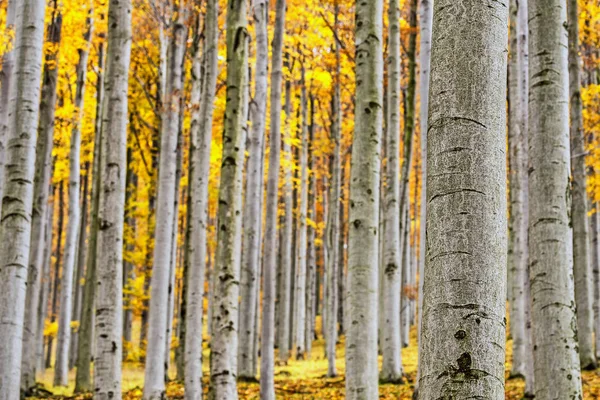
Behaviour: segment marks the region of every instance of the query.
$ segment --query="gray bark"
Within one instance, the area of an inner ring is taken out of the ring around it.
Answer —
[[[408,347],[410,343],[410,300],[408,296],[408,289],[411,266],[410,249],[410,216],[409,207],[407,207],[402,217],[404,222],[403,223],[404,228],[402,233],[403,237],[402,243],[403,243],[401,256],[402,260],[401,286],[400,297],[400,301],[401,341],[402,347]],[[405,202],[408,206],[410,201],[407,195]]]
[[[58,69],[48,67],[57,61],[58,56],[57,52],[49,52],[46,56],[46,63],[44,67],[43,75],[38,132],[36,147],[36,166],[34,174],[34,196],[32,212],[31,239],[29,251],[29,264],[23,340],[23,346],[21,380],[21,389],[25,391],[34,386],[36,373],[36,348],[34,344],[37,340],[38,320],[37,312],[39,307],[41,284],[41,272],[44,261],[45,235],[45,226],[47,222],[47,209],[52,169],[52,151],[53,145],[54,123]],[[59,16],[54,18],[48,28],[48,42],[59,45],[61,29],[61,20]]]
[[[6,144],[5,163],[0,173],[4,190],[1,199],[0,242],[0,338],[0,400],[19,399],[27,282],[31,232],[37,133],[39,112],[40,86],[44,24],[45,1],[36,0],[24,0],[15,4],[15,37],[13,54],[9,56],[9,63],[14,60],[14,73],[8,78],[9,84],[7,101],[3,105],[8,107],[6,126],[0,133]],[[35,299],[39,298],[39,285],[37,285]],[[39,271],[34,271],[36,276],[35,280],[39,281]],[[32,308],[37,309],[37,301]]]
[[[600,359],[600,208],[597,202],[594,206],[594,212],[590,218],[591,238],[591,250],[592,270],[594,277],[594,298],[595,324],[595,339],[596,359]]]
[[[218,70],[218,0],[208,0],[205,17],[205,33],[204,70],[202,75],[200,50],[197,41],[192,63],[192,97],[191,152],[190,195],[189,246],[189,265],[187,289],[185,329],[185,399],[196,400],[202,397],[202,335],[188,334],[192,332],[203,332],[203,306],[204,286],[207,252],[207,227],[208,183],[212,134],[213,106]],[[209,301],[209,309],[214,306]],[[199,36],[201,32],[195,32]],[[211,320],[209,315],[209,327]]]
[[[468,398],[504,399],[505,321],[507,239],[506,234],[506,160],[505,113],[508,30],[508,6],[502,2],[486,3],[467,1],[438,0],[434,5],[429,116],[427,136],[427,222],[426,255],[423,292],[422,327],[420,335],[422,353],[420,366],[419,399]]]
[[[252,11],[255,29],[256,53],[255,76],[255,93],[250,105],[250,116],[252,124],[248,139],[248,153],[245,200],[243,222],[243,246],[240,291],[238,378],[256,380],[258,358],[255,358],[254,343],[258,328],[256,323],[259,297],[260,264],[263,191],[263,171],[265,126],[266,120],[268,68],[268,8],[263,0],[255,0],[252,5]]]
[[[98,214],[97,271],[97,290],[95,324],[96,340],[96,351],[94,359],[94,376],[95,398],[99,400],[120,400],[122,396],[121,388],[122,330],[122,256],[126,174],[126,150],[128,75],[130,61],[131,39],[131,0],[126,0],[119,2],[110,2],[108,13],[108,45],[106,67],[105,95],[102,108],[102,147],[99,172],[102,185],[99,202]]]
[[[382,40],[383,1],[377,0],[356,4],[356,26],[355,30],[356,58],[356,98],[355,131],[352,148],[352,159],[350,189],[349,232],[348,247],[348,290],[347,295],[348,317],[346,344],[346,398],[350,400],[378,399],[377,331],[378,285],[378,234],[380,167],[380,147],[383,117],[383,71]]]
[[[529,74],[529,202],[529,260],[532,306],[535,394],[536,398],[581,398],[582,390],[577,337],[577,320],[574,294],[573,263],[573,235],[570,218],[570,169],[568,67],[568,40],[566,28],[567,18],[566,2],[561,0],[529,0],[528,14],[530,39],[529,44],[530,63]]]
[[[286,0],[277,0],[276,7],[274,34],[272,44],[270,103],[270,115],[269,166],[267,183],[266,206],[266,216],[264,240],[263,269],[263,310],[261,332],[260,394],[262,400],[275,400],[274,373],[275,320],[276,316],[275,309],[277,258],[278,251],[277,240],[278,200],[280,169],[281,143],[281,90],[283,73],[282,68],[282,52],[285,27]],[[257,2],[258,9],[265,8],[264,13],[268,12],[267,4],[263,2]]]
[[[91,196],[90,232],[88,246],[88,256],[86,262],[86,272],[83,292],[81,316],[78,334],[77,356],[75,384],[75,393],[89,392],[92,388],[91,371],[91,364],[93,355],[94,339],[94,322],[96,291],[96,258],[98,254],[97,247],[99,224],[98,216],[101,182],[101,175],[102,119],[102,109],[104,101],[104,42],[99,45],[98,63],[99,67],[96,80],[96,112],[93,163],[91,174],[93,178]]]
[[[44,367],[44,324],[46,319],[48,307],[49,291],[51,283],[51,266],[52,246],[54,203],[52,199],[52,203],[49,207],[47,214],[47,220],[45,224],[44,241],[45,239],[45,247],[43,255],[44,260],[43,265],[43,272],[42,285],[40,297],[40,301],[38,305],[36,343],[35,355],[36,369],[41,371]]]
[[[593,333],[593,311],[592,306],[593,282],[591,274],[590,259],[587,194],[585,152],[585,142],[583,128],[582,103],[581,96],[581,64],[579,40],[579,9],[577,0],[568,0],[568,27],[569,49],[568,61],[569,65],[570,131],[572,187],[571,220],[573,228],[573,265],[575,280],[575,295],[577,314],[577,334],[581,367],[585,369],[595,369],[597,364],[594,352]]]
[[[242,209],[242,201],[245,135],[247,127],[246,120],[248,65],[246,1],[228,0],[226,24],[227,28],[226,40],[227,46],[227,99],[225,115],[223,139],[223,161],[221,167],[221,179],[217,217],[218,222],[217,247],[215,258],[215,280],[212,325],[210,373],[211,389],[210,398],[217,400],[236,400],[238,396],[236,383],[238,350],[238,315]]]
[[[403,374],[401,351],[401,314],[400,310],[401,300],[401,281],[402,277],[401,262],[400,229],[400,184],[399,180],[400,166],[399,154],[400,130],[401,63],[400,54],[400,12],[398,0],[390,0],[388,11],[389,28],[388,37],[388,56],[387,63],[388,67],[386,130],[386,183],[383,208],[383,247],[381,267],[383,271],[381,283],[382,301],[381,318],[382,322],[381,331],[381,348],[383,357],[382,368],[379,378],[384,382],[401,383]]]

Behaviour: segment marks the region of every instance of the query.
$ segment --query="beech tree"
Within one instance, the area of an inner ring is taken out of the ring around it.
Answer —
[[[568,39],[566,30],[567,18],[566,2],[558,0],[547,1],[529,0],[528,9],[530,38],[529,44],[529,105],[529,191],[529,259],[532,311],[534,358],[534,385],[536,398],[581,398],[582,390],[577,335],[577,318],[575,308],[573,268],[573,231],[570,225],[570,169],[568,67]],[[534,56],[541,53],[544,57]]]
[[[429,116],[427,136],[427,249],[424,274],[419,393],[419,398],[472,397],[504,399],[506,243],[505,142],[506,47],[508,43],[508,8],[502,3],[488,4],[439,0],[434,3]]]

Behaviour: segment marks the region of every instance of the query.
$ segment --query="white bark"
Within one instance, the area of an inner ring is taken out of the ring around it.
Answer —
[[[36,342],[35,357],[36,369],[40,370],[44,368],[44,323],[46,319],[48,307],[48,302],[51,278],[51,265],[53,225],[54,205],[53,200],[47,212],[47,219],[45,225],[44,239],[45,241],[45,247],[43,255],[44,260],[43,265],[43,274],[40,298],[38,305]]]
[[[268,62],[268,8],[265,4],[265,0],[254,0],[252,7],[256,38],[255,93],[250,105],[250,114],[252,125],[248,140],[249,144],[246,179],[246,185],[243,228],[244,227],[242,263],[240,289],[240,320],[238,366],[238,378],[243,379],[256,379],[257,365],[254,343],[258,328],[256,323],[258,306],[259,284],[260,275],[259,271],[262,216],[264,143],[267,100]]]
[[[400,12],[398,0],[390,0],[388,11],[389,28],[388,37],[388,57],[387,61],[388,69],[386,131],[386,183],[383,208],[384,212],[383,221],[383,247],[381,268],[383,268],[382,281],[382,305],[381,348],[383,359],[380,377],[383,382],[401,383],[403,374],[401,351],[401,314],[400,310],[401,300],[401,279],[402,273],[401,266],[400,225],[400,185],[399,178],[400,170],[399,147],[400,137],[401,66],[400,51]]]
[[[227,28],[227,95],[223,139],[223,159],[221,167],[221,179],[217,217],[218,222],[217,247],[215,259],[215,293],[212,318],[211,357],[210,363],[211,399],[220,400],[236,400],[238,396],[236,383],[238,350],[238,316],[241,234],[244,149],[246,129],[246,110],[248,70],[247,66],[248,56],[246,2],[242,0],[228,0],[226,24]]]
[[[568,0],[569,70],[570,126],[571,161],[572,188],[571,221],[573,228],[573,256],[575,283],[575,294],[577,314],[577,334],[581,367],[592,370],[596,369],[597,364],[594,352],[593,333],[593,311],[592,306],[593,282],[591,274],[590,260],[587,193],[585,153],[585,142],[583,128],[582,103],[581,96],[581,64],[579,40],[579,9],[577,0]]]
[[[383,4],[381,0],[356,4],[356,98],[355,131],[352,148],[352,159],[350,189],[347,302],[348,318],[346,344],[346,398],[350,400],[374,399],[378,398],[377,331],[378,285],[378,234],[380,167],[380,147],[383,117],[383,79],[382,34]],[[340,253],[340,260],[344,259]]]
[[[277,245],[278,204],[281,146],[281,107],[282,65],[282,53],[285,25],[286,0],[277,0],[274,33],[272,44],[272,61],[270,97],[270,146],[266,204],[266,219],[264,240],[263,271],[263,311],[261,333],[260,397],[264,400],[275,400],[274,375],[275,313],[276,279],[278,246]],[[268,12],[267,4],[259,1],[258,8],[265,8],[264,13]]]
[[[218,69],[217,63],[218,49],[218,0],[208,0],[205,17],[205,46],[204,57],[205,67],[203,76],[201,76],[201,59],[200,50],[196,47],[192,65],[192,114],[191,135],[192,147],[191,156],[192,170],[190,174],[190,204],[191,210],[189,224],[189,255],[190,265],[188,275],[185,328],[185,400],[196,400],[202,397],[202,336],[190,333],[203,331],[203,310],[204,278],[206,265],[207,247],[206,239],[209,170],[212,133],[213,105]]]
[[[462,1],[440,0],[434,4],[429,118],[427,136],[427,229],[422,318],[419,399],[466,398],[504,399],[505,321],[507,238],[506,233],[506,211],[505,108],[508,29],[508,6],[502,2],[485,3],[467,0]]]
[[[597,202],[594,206],[594,212],[590,218],[591,232],[591,240],[592,270],[594,277],[594,301],[595,323],[595,339],[596,359],[600,359],[600,208]]]
[[[534,349],[535,398],[581,398],[582,390],[577,339],[577,323],[574,296],[572,230],[570,226],[570,163],[568,89],[568,41],[566,28],[567,18],[566,2],[562,0],[530,0],[528,9],[530,38],[529,45],[530,62],[529,75],[529,199],[530,203],[529,234],[529,258]]]
[[[307,104],[306,83],[304,77],[305,72],[302,66],[301,99],[301,148],[299,149],[300,157],[300,192],[297,237],[297,253],[295,273],[295,319],[294,324],[295,328],[294,337],[296,359],[305,359],[305,326],[307,322],[306,309],[307,257],[307,221],[308,199],[308,141]]]
[[[126,147],[128,78],[131,44],[131,16],[132,8],[130,0],[109,3],[108,18],[108,44],[106,68],[105,94],[102,109],[102,146],[99,172],[102,185],[99,202],[97,256],[97,288],[95,323],[96,341],[94,363],[94,397],[99,400],[120,400],[122,396],[121,380],[122,340],[122,256],[126,174]]]
[[[9,82],[7,104],[8,110],[6,123],[7,129],[2,128],[2,135],[6,141],[6,155],[4,167],[1,172],[4,191],[1,198],[0,241],[0,338],[0,400],[10,400],[19,398],[25,307],[31,234],[31,223],[34,188],[34,176],[40,93],[39,89],[41,73],[45,2],[38,0],[25,0],[15,4],[15,31],[14,54],[9,55],[9,63],[14,60],[14,69],[13,76],[7,78]]]
[[[173,232],[177,161],[177,141],[179,129],[179,115],[181,106],[182,86],[182,70],[186,36],[183,8],[177,11],[179,18],[171,21],[172,28],[167,59],[167,71],[161,122],[161,136],[157,203],[155,229],[155,237],[148,326],[148,337],[145,368],[144,400],[163,399],[165,390],[165,356],[168,310],[168,304]]]
[[[401,284],[400,299],[401,342],[402,347],[408,347],[410,343],[410,300],[407,295],[407,291],[409,283],[411,266],[410,249],[410,221],[409,202],[409,198],[407,195],[405,202],[407,206],[406,210],[403,216],[403,224],[404,228],[402,233],[404,237],[402,241],[403,245],[401,254],[402,262]]]

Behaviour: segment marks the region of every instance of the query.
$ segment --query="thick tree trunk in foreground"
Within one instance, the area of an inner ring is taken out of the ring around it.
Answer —
[[[255,358],[255,338],[259,327],[256,323],[257,318],[260,275],[261,233],[262,222],[264,142],[266,117],[268,69],[268,9],[263,0],[254,2],[252,9],[256,35],[255,93],[250,105],[250,114],[252,125],[248,140],[249,145],[247,167],[245,200],[243,220],[243,248],[240,289],[239,342],[238,367],[238,378],[256,380],[258,358]]]
[[[96,353],[94,359],[94,374],[95,398],[99,400],[120,400],[122,396],[121,387],[122,333],[122,255],[126,173],[126,146],[128,77],[131,43],[131,0],[109,3],[108,18],[108,43],[104,102],[102,108],[102,146],[99,172],[101,176],[102,188],[99,201],[97,257],[97,291],[95,325],[96,331]]]
[[[593,333],[593,311],[592,307],[593,283],[590,265],[590,260],[587,193],[586,182],[585,143],[583,125],[581,93],[581,73],[580,69],[581,59],[579,53],[579,9],[577,0],[568,0],[569,72],[570,126],[571,162],[572,186],[571,222],[573,227],[573,265],[575,280],[575,294],[577,314],[577,334],[581,367],[585,369],[595,369],[597,364],[594,352]]]
[[[382,293],[381,338],[381,350],[383,357],[382,367],[380,378],[382,382],[401,383],[403,374],[402,365],[400,335],[401,325],[400,317],[401,291],[401,282],[400,209],[400,184],[399,180],[400,166],[399,154],[400,130],[401,63],[400,54],[400,13],[398,0],[391,0],[388,9],[389,30],[388,37],[388,72],[386,131],[386,183],[383,208],[384,212],[383,219],[383,247],[381,268],[383,268],[382,285],[380,289]]]
[[[90,228],[88,247],[88,256],[86,262],[86,268],[85,283],[83,291],[81,318],[79,324],[75,385],[75,393],[89,392],[92,388],[91,371],[91,364],[93,355],[94,339],[94,319],[96,299],[96,263],[99,225],[99,208],[100,190],[102,182],[101,176],[102,132],[102,110],[104,99],[104,76],[103,72],[104,60],[104,46],[101,42],[99,50],[98,63],[101,68],[97,71],[96,94],[97,100],[94,143],[93,166],[91,173],[92,178]]]
[[[161,136],[157,207],[155,227],[155,237],[148,326],[148,341],[145,364],[145,381],[143,398],[147,400],[162,399],[165,394],[165,353],[167,326],[169,289],[174,223],[174,205],[176,196],[177,144],[182,91],[182,73],[186,34],[183,16],[185,12],[183,8],[175,11],[179,17],[171,21],[172,29],[168,53],[166,81],[161,122]]]
[[[59,54],[55,51],[46,53],[46,62],[43,73],[38,132],[36,147],[36,157],[34,177],[34,193],[32,213],[31,238],[29,252],[29,264],[23,340],[23,346],[21,380],[21,389],[26,391],[35,385],[36,367],[36,346],[38,326],[38,311],[41,289],[41,273],[44,262],[44,256],[47,216],[47,210],[52,170],[52,156],[54,128],[55,105],[57,96],[56,91],[58,76],[58,68],[50,66],[56,63]],[[57,47],[60,41],[62,22],[60,15],[55,15],[48,28],[48,41]]]
[[[382,32],[383,2],[378,0],[356,4],[356,102],[355,131],[352,152],[352,164],[351,171],[348,258],[348,290],[347,294],[348,318],[346,345],[346,398],[350,400],[376,399],[378,394],[377,335],[378,279],[378,234],[380,167],[380,147],[383,117],[383,83]]]
[[[191,152],[190,196],[189,245],[189,265],[187,289],[185,328],[185,399],[194,400],[202,397],[202,334],[189,334],[203,332],[203,305],[204,285],[207,250],[207,212],[209,175],[214,97],[218,72],[218,0],[208,0],[205,17],[205,30],[204,73],[201,72],[201,57],[199,47],[195,48],[192,64],[192,97]],[[199,39],[195,38],[197,47]],[[211,324],[210,317],[207,324]],[[213,305],[209,303],[209,308]]]
[[[468,398],[504,399],[505,320],[507,239],[506,234],[506,213],[505,108],[508,29],[508,8],[502,3],[485,4],[471,1],[440,0],[435,2],[433,26],[427,166],[427,250],[424,279],[419,394],[419,399]]]
[[[572,269],[573,265],[573,235],[570,218],[570,161],[568,91],[568,40],[565,28],[567,21],[566,2],[561,0],[529,0],[529,52],[530,56],[529,82],[529,191],[530,211],[529,224],[530,274],[534,347],[534,362],[535,396],[540,399],[553,398],[561,399],[582,398],[582,389],[577,338],[577,326]]]
[[[281,91],[283,74],[282,67],[282,52],[285,27],[286,0],[277,0],[274,33],[272,44],[272,60],[270,102],[270,113],[269,164],[266,200],[266,216],[263,253],[263,311],[261,333],[260,397],[264,400],[275,400],[274,371],[275,317],[275,305],[278,245],[277,244],[278,200],[280,168],[281,142]],[[257,2],[257,13],[268,12],[267,2]]]
[[[223,159],[221,167],[221,183],[219,192],[217,248],[215,259],[215,278],[213,313],[212,318],[211,357],[210,364],[211,398],[217,400],[234,400],[238,398],[236,381],[238,350],[238,316],[241,234],[244,149],[246,129],[246,88],[248,77],[247,22],[245,1],[235,0],[228,0],[227,15],[227,99],[223,140]]]
[[[8,115],[6,135],[6,162],[1,173],[4,191],[1,199],[0,238],[0,338],[0,400],[19,399],[26,296],[31,233],[31,223],[34,189],[33,185],[36,153],[36,143],[39,111],[40,87],[44,25],[45,2],[38,0],[24,0],[16,4],[14,62],[14,74],[10,79],[10,87],[8,99]]]

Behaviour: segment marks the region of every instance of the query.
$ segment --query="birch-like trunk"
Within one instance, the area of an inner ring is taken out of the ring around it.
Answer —
[[[227,65],[227,95],[223,139],[223,161],[221,167],[221,179],[217,217],[218,222],[217,247],[215,259],[215,278],[211,344],[210,377],[211,386],[210,398],[216,400],[236,400],[238,396],[237,391],[238,327],[239,289],[240,267],[243,177],[245,136],[247,128],[246,119],[248,67],[248,40],[246,6],[245,0],[228,0],[226,21]]]
[[[571,165],[572,184],[571,191],[572,200],[571,207],[571,221],[573,229],[573,266],[575,281],[575,295],[577,315],[577,334],[581,367],[584,369],[595,370],[597,365],[594,352],[593,331],[594,319],[592,306],[593,280],[591,275],[590,260],[587,193],[585,156],[586,152],[583,124],[581,93],[581,64],[579,40],[579,9],[577,0],[568,0],[568,26],[569,50],[568,55],[569,85]]]
[[[78,340],[75,385],[74,393],[82,393],[91,391],[92,387],[91,361],[93,356],[94,342],[94,319],[96,299],[96,264],[99,225],[99,208],[101,181],[102,128],[102,109],[104,101],[104,44],[100,43],[98,53],[98,62],[99,68],[96,74],[96,112],[93,163],[91,174],[92,178],[90,230],[87,253],[85,283],[83,291],[81,317],[78,332]]]
[[[52,170],[52,155],[56,98],[57,98],[56,90],[58,77],[58,68],[52,66],[59,59],[56,51],[46,53],[46,61],[43,72],[39,119],[34,178],[34,186],[31,229],[31,235],[29,251],[29,264],[23,340],[23,346],[21,380],[21,389],[26,392],[35,385],[36,367],[36,346],[38,326],[38,311],[41,289],[41,272],[44,261],[45,235],[47,219],[47,210]],[[55,15],[48,27],[48,42],[58,46],[61,34],[62,20],[59,15]]]
[[[285,363],[289,360],[290,343],[291,300],[292,280],[293,210],[292,167],[293,158],[290,141],[291,141],[290,123],[291,117],[291,82],[286,80],[285,87],[285,135],[283,139],[283,154],[285,158],[283,186],[283,190],[284,212],[279,244],[281,248],[281,287],[279,313],[278,317],[279,321],[278,336],[279,361]],[[290,67],[289,63],[286,59],[286,67]]]
[[[65,253],[62,271],[60,308],[56,354],[54,381],[54,386],[67,386],[68,382],[69,360],[69,352],[71,336],[71,327],[73,295],[73,279],[75,266],[77,259],[77,248],[81,219],[80,192],[80,182],[81,122],[83,115],[83,106],[87,67],[87,50],[80,54],[79,64],[77,68],[77,85],[74,105],[76,111],[74,128],[72,128],[69,158],[69,190],[68,221],[65,245]]]
[[[381,282],[382,320],[380,345],[383,357],[382,368],[379,379],[383,382],[401,383],[403,379],[401,348],[401,314],[400,310],[401,300],[401,284],[400,207],[400,184],[399,180],[400,166],[399,152],[400,132],[401,61],[400,56],[400,17],[399,0],[391,0],[388,9],[389,30],[388,35],[387,80],[386,126],[385,151],[387,160],[385,169],[386,181],[383,209],[383,243],[381,267],[383,271]]]
[[[423,299],[423,286],[424,270],[426,254],[426,227],[427,205],[427,172],[428,168],[427,159],[427,140],[428,122],[431,45],[433,14],[433,0],[421,0],[420,7],[419,26],[420,32],[419,67],[420,111],[419,109],[421,165],[421,185],[420,208],[419,256],[418,275],[418,319],[417,324],[418,336],[418,364],[420,367],[422,356],[422,343],[421,338]],[[418,395],[421,370],[419,366],[417,372],[416,387],[415,391]]]
[[[356,99],[355,130],[352,148],[352,164],[351,168],[348,255],[348,290],[347,295],[348,317],[346,344],[346,398],[350,400],[374,399],[378,398],[377,331],[378,321],[378,234],[380,171],[380,145],[382,133],[383,111],[383,67],[382,46],[383,0],[374,0],[370,2],[360,2],[356,4]]]
[[[285,30],[286,0],[277,0],[276,4],[274,34],[272,44],[272,61],[270,97],[270,115],[269,164],[266,200],[266,218],[264,239],[263,270],[263,309],[261,333],[260,397],[264,400],[275,400],[274,373],[275,317],[275,305],[278,245],[277,240],[278,206],[281,147],[281,91],[283,74],[282,67],[282,53]],[[257,13],[268,12],[267,3],[263,1],[257,3]],[[264,11],[259,10],[264,7]]]
[[[247,163],[245,202],[243,220],[243,247],[240,292],[238,378],[255,380],[257,372],[254,343],[258,328],[256,323],[260,275],[259,271],[261,248],[261,238],[263,191],[263,171],[265,126],[266,120],[268,70],[268,8],[265,4],[265,0],[255,0],[252,5],[252,10],[255,27],[256,62],[255,67],[255,93],[250,105],[250,116],[252,123],[248,140],[249,146],[248,151],[249,155]]]
[[[591,254],[592,270],[594,278],[594,295],[593,300],[595,316],[594,324],[595,332],[595,351],[596,359],[600,359],[600,208],[597,202],[593,208],[594,212],[590,218],[591,244]]]
[[[308,198],[307,201],[307,227],[306,294],[306,302],[305,343],[305,353],[309,359],[312,351],[312,343],[314,338],[315,314],[315,304],[316,268],[316,246],[315,242],[316,234],[314,226],[316,222],[316,188],[314,162],[314,157],[311,150],[308,149],[309,143],[314,143],[314,129],[315,121],[314,96],[310,93],[309,100],[309,107],[310,123],[308,128],[307,153],[307,168],[310,172],[307,193]],[[308,223],[309,219],[312,223]]]
[[[16,24],[16,16],[17,0],[11,0],[7,3],[5,15],[6,28],[5,32],[8,38],[14,38],[8,44],[2,56],[2,67],[0,73],[0,199],[3,199],[4,183],[4,170],[6,154],[6,149],[9,130],[9,101],[11,94],[10,90],[14,83],[15,54],[14,49],[14,43]]]
[[[159,166],[157,206],[156,210],[155,237],[148,326],[148,340],[145,364],[144,400],[162,399],[165,394],[165,371],[166,367],[165,356],[169,295],[170,274],[174,223],[174,205],[176,197],[177,144],[179,129],[179,115],[181,111],[182,82],[181,78],[186,37],[183,6],[174,12],[179,17],[172,22],[167,61],[167,70],[161,122],[161,134]]]
[[[550,398],[565,399],[582,397],[582,389],[577,336],[577,322],[574,292],[573,267],[573,232],[571,227],[570,170],[568,67],[567,9],[565,0],[529,0],[528,9],[530,38],[529,43],[530,64],[529,71],[529,191],[529,260],[532,306],[535,394],[536,398]]]
[[[301,71],[302,76],[301,81],[301,127],[300,170],[300,190],[298,223],[297,236],[297,252],[295,274],[295,328],[294,337],[296,359],[305,359],[305,340],[306,310],[307,256],[307,221],[308,199],[308,147],[307,98],[304,66],[302,66]]]
[[[404,215],[402,216],[404,229],[402,231],[403,238],[402,240],[403,246],[401,247],[402,253],[401,255],[402,263],[400,303],[401,337],[401,343],[403,348],[408,347],[410,343],[410,300],[408,296],[408,289],[411,266],[410,251],[410,215],[409,198],[407,195],[405,201],[407,206],[405,209]]]
[[[14,60],[14,74],[8,77],[8,101],[3,107],[8,107],[7,129],[1,133],[6,141],[5,164],[0,172],[4,190],[1,200],[0,241],[0,338],[0,399],[6,400],[19,398],[27,284],[31,234],[32,211],[34,192],[34,177],[40,93],[40,86],[44,24],[45,1],[37,0],[24,0],[15,4],[15,31],[14,53],[9,56],[9,63]],[[39,298],[39,285],[38,283],[35,298]],[[41,275],[35,270],[35,281]],[[37,309],[37,301],[32,308]]]
[[[43,272],[42,285],[40,297],[40,301],[38,304],[37,325],[35,357],[36,369],[41,371],[44,367],[44,325],[47,315],[49,294],[51,281],[51,267],[52,245],[53,227],[54,205],[54,200],[51,200],[47,214],[44,236],[45,246],[43,254]]]
[[[505,113],[508,30],[508,9],[504,3],[485,3],[466,1],[438,0],[434,6],[429,119],[427,157],[427,245],[423,292],[422,329],[420,334],[422,353],[420,366],[419,399],[466,398],[504,399],[505,321],[507,239],[506,234],[506,206]]]
[[[529,254],[528,243],[528,162],[527,158],[528,96],[528,36],[527,1],[514,1],[510,2],[510,50],[508,75],[509,83],[508,143],[509,147],[509,197],[510,205],[508,266],[511,333],[513,340],[513,359],[511,376],[522,376],[526,382],[526,394],[533,395],[533,351],[530,324],[531,307],[530,303],[528,263]]]
[[[121,380],[122,342],[122,257],[126,178],[126,152],[128,75],[130,61],[131,39],[131,18],[132,6],[130,0],[124,0],[119,2],[110,2],[108,12],[108,44],[106,68],[105,94],[102,109],[101,157],[99,170],[102,187],[100,194],[98,213],[97,269],[96,273],[97,290],[95,324],[96,341],[94,363],[94,397],[99,400],[120,400],[122,396]]]
[[[196,46],[192,64],[192,98],[191,149],[190,196],[189,245],[189,260],[190,264],[188,274],[185,327],[185,400],[196,400],[202,397],[202,334],[189,334],[193,332],[203,332],[203,306],[204,286],[207,252],[207,211],[210,158],[213,120],[214,100],[218,71],[218,0],[208,0],[205,16],[204,32],[205,36],[204,57],[204,72],[201,71],[201,58],[200,49]],[[194,33],[199,37],[200,31]],[[213,306],[209,303],[209,309]]]

